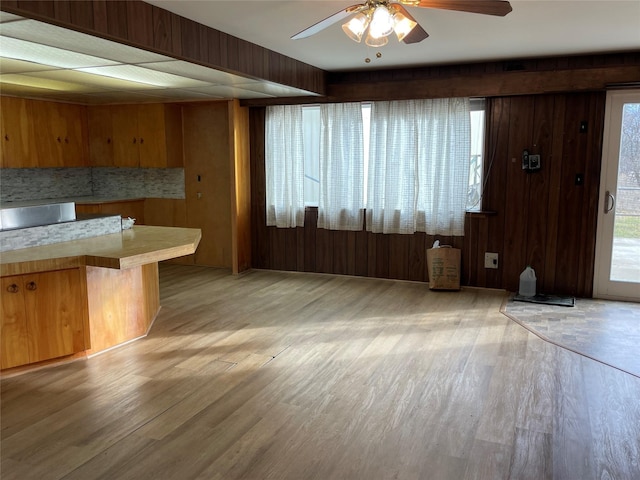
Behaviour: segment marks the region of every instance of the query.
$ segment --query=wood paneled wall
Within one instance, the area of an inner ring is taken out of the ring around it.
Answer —
[[[198,23],[142,1],[130,0],[2,0],[0,8],[4,11],[54,24],[93,35],[228,72],[283,84],[321,94],[325,94],[325,71]]]
[[[637,83],[640,79],[640,50],[620,53],[524,59],[452,65],[444,65],[388,70],[373,70],[329,73],[327,79],[328,84],[327,91],[328,101],[355,101],[396,99],[429,98],[465,96],[502,96],[602,90],[612,84]]]
[[[485,170],[487,181],[482,207],[496,214],[471,218],[467,225],[465,241],[465,257],[469,274],[467,280],[470,285],[505,288],[514,292],[518,287],[519,273],[529,264],[535,269],[538,279],[538,292],[568,294],[590,298],[592,292],[598,195],[605,98],[604,92],[575,94],[539,95],[487,99],[487,134]],[[540,154],[542,167],[539,172],[527,173],[521,169],[522,152],[525,148],[532,154]],[[499,269],[486,271],[483,266],[485,252],[497,252],[500,256]],[[580,186],[575,183],[578,173],[585,179]],[[581,131],[581,124],[586,122],[586,131]]]
[[[603,92],[575,94],[536,95],[490,98],[487,103],[486,189],[483,202],[485,213],[467,215],[464,238],[440,238],[441,243],[448,243],[462,249],[462,284],[517,291],[520,272],[528,265],[533,266],[538,276],[539,292],[591,297],[592,291],[597,201],[605,96]],[[317,209],[307,208],[304,228],[280,229],[265,226],[264,128],[265,112],[264,108],[251,108],[252,226],[253,237],[252,250],[253,266],[257,268],[319,272],[427,281],[426,251],[435,239],[422,233],[411,235],[388,235],[359,232],[330,231],[316,228]],[[528,173],[520,169],[523,149],[542,156],[540,172]],[[497,252],[500,258],[498,270],[484,269],[484,252]],[[575,186],[575,175],[581,173],[585,179],[583,185]],[[580,133],[580,123],[587,121],[587,132]]]
[[[231,195],[232,199],[231,218],[231,227],[232,269],[233,273],[239,273],[251,269],[251,190],[249,144],[250,139],[249,120],[249,108],[241,107],[238,100],[233,100],[229,106],[229,135],[230,149],[233,153],[230,158],[231,164]]]
[[[603,90],[614,85],[640,83],[640,51],[630,52],[537,58],[451,65],[441,65],[383,70],[363,70],[348,72],[327,72],[327,95],[323,97],[299,97],[283,99],[251,99],[241,101],[244,106],[263,106],[277,104],[302,104],[307,103],[441,98],[461,96],[486,97]]]

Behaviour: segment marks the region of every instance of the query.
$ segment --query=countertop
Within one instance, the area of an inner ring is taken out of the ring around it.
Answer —
[[[84,265],[118,269],[124,269],[187,255],[194,253],[201,238],[201,229],[172,227],[146,226],[140,225],[118,233],[5,252],[0,255],[0,276],[16,275],[78,267]]]

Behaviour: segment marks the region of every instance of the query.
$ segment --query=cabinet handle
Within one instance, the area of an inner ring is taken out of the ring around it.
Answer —
[[[142,138],[140,138],[140,144],[143,144],[144,143],[144,139]]]
[[[35,282],[31,281],[32,282],[28,282],[26,285],[27,290],[33,291],[37,290],[37,285]]]
[[[107,138],[107,144],[110,144],[111,142],[111,138]]]
[[[7,291],[11,293],[16,293],[20,290],[19,289],[18,285],[14,284],[12,284],[7,287]]]
[[[137,140],[134,136],[133,140],[133,144],[136,144]]]
[[[60,144],[61,142],[61,138],[59,137],[57,137],[57,140]]]
[[[5,134],[4,139],[7,141],[9,141],[9,135],[7,134]]]
[[[66,136],[65,138],[65,143],[68,144],[69,142],[68,138]]]

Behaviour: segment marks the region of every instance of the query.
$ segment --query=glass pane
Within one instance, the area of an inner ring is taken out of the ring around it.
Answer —
[[[484,150],[484,136],[485,114],[485,110],[473,110],[470,112],[471,118],[471,153],[469,179],[469,186],[467,204],[467,210],[472,211],[479,211],[481,207],[483,172],[483,159],[482,155]]]
[[[623,109],[616,202],[612,259],[610,280],[617,281],[640,283],[640,103],[626,103]]]
[[[318,206],[319,202],[319,179],[320,175],[319,158],[320,126],[320,106],[303,106],[303,130],[305,155],[304,166],[304,194],[305,206]]]

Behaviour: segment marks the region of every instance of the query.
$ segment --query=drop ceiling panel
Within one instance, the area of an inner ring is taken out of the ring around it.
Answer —
[[[145,91],[144,93],[149,96],[158,99],[183,100],[205,100],[213,98],[211,95],[189,90],[179,89],[155,89],[153,90]],[[222,96],[217,98],[223,98]]]
[[[20,60],[8,58],[0,57],[0,73],[21,73],[41,71],[50,71],[57,70],[58,67]]]
[[[86,100],[88,94],[81,93],[75,92],[71,93],[57,92],[52,92],[43,97],[44,100],[61,102],[70,103],[87,104],[88,102]]]
[[[13,21],[20,20],[23,18],[21,17],[7,12],[1,11],[0,12],[0,23],[10,22]]]
[[[234,85],[239,84],[260,83],[260,80],[254,80],[236,75],[204,67],[200,65],[178,60],[173,61],[149,63],[141,64],[141,66],[159,71],[180,75],[204,81],[213,84]]]
[[[15,38],[57,47],[61,49],[92,55],[112,60],[112,63],[126,63],[131,64],[147,62],[157,62],[170,59],[170,57],[139,49],[82,33],[33,20],[24,20],[2,25],[2,35]]]
[[[92,91],[140,90],[148,90],[162,88],[153,85],[103,76],[81,71],[71,70],[57,70],[59,71],[41,72],[32,72],[27,74],[30,76],[45,78],[50,78],[56,80],[94,87]]]
[[[46,78],[23,74],[0,74],[0,83],[5,84],[11,84],[39,88],[39,89],[50,90],[61,92],[85,92],[96,91],[96,87],[89,86]]]
[[[40,88],[24,85],[9,83],[2,83],[0,80],[0,92],[2,95],[23,96],[38,98],[45,97],[47,98],[51,95],[57,92],[54,90]]]
[[[124,79],[135,82],[162,87],[169,88],[173,87],[178,88],[201,87],[209,85],[207,82],[188,78],[140,67],[136,65],[117,65],[115,66],[97,67],[78,69],[81,71],[109,77]]]
[[[0,80],[4,94],[69,101],[92,104],[161,101],[201,100],[227,98],[247,99],[280,96],[305,96],[314,94],[296,88],[232,74],[168,57],[48,24],[0,12]]]
[[[312,92],[308,92],[298,89],[268,82],[258,82],[260,83],[242,84],[235,85],[236,87],[269,95],[269,96],[278,97],[296,96],[302,94],[311,96],[315,96],[316,94]]]
[[[116,91],[111,92],[106,92],[83,95],[83,102],[92,105],[106,104],[123,103],[145,103],[158,102],[158,97],[151,96],[136,92]]]
[[[3,57],[43,64],[50,65],[62,68],[75,68],[111,65],[117,63],[113,61],[89,55],[86,55],[50,46],[9,37],[3,37],[0,46],[0,53]]]
[[[189,90],[220,98],[236,98],[240,99],[259,98],[270,98],[273,96],[263,93],[237,88],[237,87],[222,85],[214,85],[214,86],[194,88]]]

